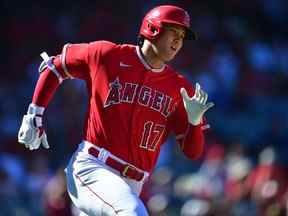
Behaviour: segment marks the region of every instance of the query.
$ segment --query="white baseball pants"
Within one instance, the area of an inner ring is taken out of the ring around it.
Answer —
[[[137,181],[120,176],[118,172],[109,167],[95,157],[87,153],[88,146],[84,142],[80,143],[78,148],[71,158],[69,163],[65,170],[67,181],[67,189],[71,199],[76,207],[82,212],[80,215],[99,216],[148,216],[147,210],[139,197],[145,178],[141,181]]]

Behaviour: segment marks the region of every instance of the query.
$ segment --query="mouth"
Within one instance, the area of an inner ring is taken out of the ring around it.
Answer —
[[[178,49],[172,46],[170,47],[172,51],[173,50],[175,53],[177,50]]]

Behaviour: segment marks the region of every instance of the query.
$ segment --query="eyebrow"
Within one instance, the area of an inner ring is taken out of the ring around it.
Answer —
[[[179,28],[180,27],[170,26],[164,26],[165,29],[172,29],[178,32],[180,31],[183,32],[181,31],[185,32],[185,29]]]
[[[174,30],[177,34],[180,33],[178,34],[183,34],[183,37],[185,37],[186,31],[182,29],[172,26],[166,26],[165,28],[169,30]]]

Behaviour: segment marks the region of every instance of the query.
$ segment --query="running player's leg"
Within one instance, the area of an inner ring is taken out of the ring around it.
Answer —
[[[79,216],[90,216],[86,214],[87,213],[81,212],[80,212]]]
[[[91,216],[96,215],[139,216],[147,216],[148,214],[144,205],[137,195],[133,192],[131,188],[121,177],[114,173],[101,163],[96,160],[93,160],[85,158],[77,157],[76,162],[72,159],[66,170],[67,178],[67,186],[69,194],[74,204],[83,212]]]

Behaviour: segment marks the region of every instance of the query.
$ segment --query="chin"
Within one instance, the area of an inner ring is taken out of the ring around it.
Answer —
[[[164,59],[164,62],[168,62],[173,60],[175,57],[175,55],[168,55],[170,56],[166,56]]]

